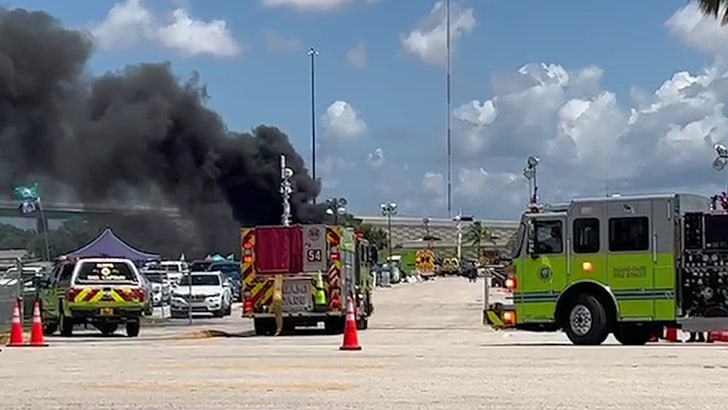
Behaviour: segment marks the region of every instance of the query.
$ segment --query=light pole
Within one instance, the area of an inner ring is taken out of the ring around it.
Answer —
[[[433,237],[430,234],[430,228],[429,224],[430,224],[430,217],[426,217],[422,219],[422,222],[425,228],[425,235],[423,239],[427,241],[427,243],[428,249],[432,248],[432,241]]]
[[[451,33],[450,0],[446,0],[446,87],[447,131],[446,141],[447,145],[447,214],[449,218],[451,216],[452,200],[452,169],[451,128],[452,113],[451,92]]]
[[[312,178],[316,181],[316,121],[315,98],[315,58],[319,53],[313,47],[309,49],[308,54],[310,58],[310,84],[311,88],[310,92],[311,116],[311,145],[312,152],[311,156],[312,164],[311,163],[312,171]],[[314,196],[313,202],[315,205],[316,199]]]
[[[715,171],[719,172],[723,171],[728,163],[728,148],[722,144],[718,143],[714,145],[717,156],[713,162],[712,166]],[[726,188],[726,192],[728,192],[728,185]]]
[[[282,196],[282,202],[283,210],[281,220],[283,226],[289,226],[291,222],[291,215],[290,198],[292,191],[292,187],[291,178],[293,177],[294,173],[292,169],[286,166],[286,159],[285,155],[281,155],[280,160],[280,165],[281,175],[280,192]]]
[[[387,217],[387,224],[388,246],[388,256],[390,260],[392,256],[392,245],[391,222],[391,217],[397,214],[397,205],[394,201],[389,203],[384,203],[380,204],[381,211],[382,215]]]
[[[540,161],[538,157],[534,156],[529,156],[527,160],[526,166],[523,170],[523,176],[528,180],[529,184],[530,207],[532,208],[538,204],[538,188],[536,176],[536,168]]]
[[[716,172],[720,172],[724,170],[728,164],[728,148],[724,145],[717,142],[714,146],[717,156],[712,163],[712,167]],[[719,202],[722,206],[724,198],[728,195],[728,177],[726,183],[727,186],[724,194],[719,194],[713,197],[713,209],[715,210],[719,209],[718,206]]]
[[[458,260],[461,260],[462,250],[462,221],[473,222],[473,217],[468,215],[463,215],[461,210],[459,213],[452,219],[456,222],[457,236],[457,256]]]
[[[326,200],[327,210],[326,208],[326,213],[334,218],[334,225],[338,225],[338,216],[346,213],[347,200],[343,197],[339,198],[334,197]]]

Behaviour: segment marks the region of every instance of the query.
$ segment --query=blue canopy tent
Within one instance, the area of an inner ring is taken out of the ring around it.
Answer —
[[[160,260],[160,255],[143,252],[131,246],[114,234],[110,228],[106,228],[101,234],[92,241],[79,249],[68,254],[67,256],[80,257],[109,257],[126,258],[131,260],[138,264],[149,261],[156,260]]]

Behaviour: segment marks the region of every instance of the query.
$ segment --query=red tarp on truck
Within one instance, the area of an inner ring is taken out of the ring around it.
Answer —
[[[301,225],[286,227],[281,226],[273,227],[258,227],[256,230],[255,253],[255,262],[257,272],[262,274],[299,273],[302,269],[303,237]]]

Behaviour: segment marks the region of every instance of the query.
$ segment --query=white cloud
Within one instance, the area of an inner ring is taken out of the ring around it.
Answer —
[[[436,65],[444,64],[446,60],[446,53],[447,23],[445,2],[439,0],[433,7],[427,19],[405,37],[401,41],[405,51],[416,56],[426,63]],[[450,24],[451,52],[455,49],[455,45],[460,38],[474,29],[476,22],[472,8],[465,8],[456,2],[452,2],[450,10]]]
[[[322,188],[325,190],[329,190],[335,188],[340,184],[342,176],[342,172],[353,167],[355,164],[340,157],[324,157],[323,159],[317,162],[317,178],[320,178],[322,182]]]
[[[686,44],[702,52],[716,56],[728,56],[728,30],[720,25],[720,20],[713,18],[704,18],[698,6],[698,2],[690,2],[680,9],[666,21],[665,25],[677,38]]]
[[[300,40],[296,38],[283,36],[283,35],[272,29],[268,29],[264,31],[264,42],[267,49],[274,52],[295,52],[303,50],[304,46]]]
[[[205,55],[221,57],[233,57],[242,53],[243,48],[234,37],[224,20],[218,20],[204,21],[193,18],[187,9],[179,7],[172,11],[168,18],[160,18],[145,7],[142,0],[127,0],[122,3],[116,3],[108,13],[105,20],[92,28],[91,31],[98,47],[105,50],[119,49],[133,46],[143,42],[148,42],[159,46],[176,50],[186,55]]]
[[[378,2],[380,0],[262,0],[261,3],[264,7],[273,8],[287,8],[299,11],[314,12],[323,12],[337,10],[348,5],[358,3],[366,3],[366,4]]]
[[[346,60],[349,65],[356,68],[362,69],[366,67],[367,61],[367,50],[365,45],[363,42],[359,42],[355,47],[347,52],[346,56]]]
[[[344,139],[353,139],[365,133],[367,129],[367,125],[364,120],[360,118],[358,114],[352,106],[345,101],[337,100],[328,107],[325,114],[322,118],[323,123],[322,125],[325,131],[326,135]]]
[[[367,159],[367,163],[373,168],[380,168],[385,163],[386,159],[382,148],[376,148],[373,152],[369,153]]]
[[[421,183],[422,189],[424,194],[432,197],[439,198],[445,196],[445,179],[441,173],[430,172],[426,172],[423,177]]]
[[[715,155],[711,146],[717,142],[728,143],[728,59],[728,29],[714,30],[720,25],[712,19],[697,18],[693,3],[677,11],[666,24],[682,41],[711,55],[716,59],[700,72],[676,72],[654,90],[631,89],[632,100],[618,101],[615,94],[602,86],[603,71],[599,67],[566,68],[557,64],[528,64],[510,74],[495,75],[492,80],[492,96],[469,95],[462,105],[453,110],[454,124],[455,173],[453,179],[453,205],[486,217],[516,217],[522,210],[527,197],[527,186],[521,172],[526,157],[532,154],[540,156],[539,179],[540,197],[547,202],[562,201],[574,196],[603,195],[607,192],[636,193],[686,191],[712,194],[725,187],[725,175],[714,173],[710,164]],[[435,200],[427,203],[429,211],[443,213],[444,176],[431,170],[422,179],[422,198]]]

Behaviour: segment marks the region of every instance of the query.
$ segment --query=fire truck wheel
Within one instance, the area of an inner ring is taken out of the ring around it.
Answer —
[[[274,319],[264,318],[254,318],[254,330],[256,335],[259,336],[271,335],[275,332],[276,328],[275,321]]]
[[[623,345],[644,345],[650,340],[652,331],[653,329],[647,326],[641,326],[637,324],[625,323],[617,324],[614,334],[615,338]]]
[[[605,309],[598,299],[588,294],[582,294],[577,296],[567,309],[562,316],[564,322],[563,327],[570,341],[575,345],[598,345],[605,341],[609,333],[607,317]]]
[[[345,325],[345,317],[331,317],[326,319],[324,323],[325,327],[325,332],[329,334],[338,334],[343,333]]]

